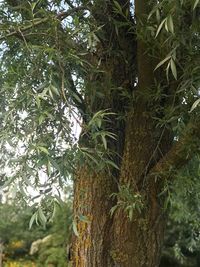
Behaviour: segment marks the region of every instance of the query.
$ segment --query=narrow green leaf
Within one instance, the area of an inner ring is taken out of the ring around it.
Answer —
[[[47,148],[42,146],[38,146],[38,149],[46,154],[49,154],[49,152]]]
[[[193,7],[193,10],[196,8],[199,3],[200,0],[196,0]]]
[[[159,23],[160,21],[160,16],[161,18],[160,13],[160,11],[157,7],[156,12],[156,18]]]
[[[190,114],[200,103],[200,98],[196,100],[193,104],[189,112]]]
[[[73,93],[73,97],[80,103],[82,103],[82,101],[79,96],[75,93]]]
[[[167,21],[168,28],[170,32],[174,34],[174,27],[173,20],[171,15],[169,15]]]
[[[59,165],[54,159],[50,158],[49,159],[54,168],[58,170],[60,173],[61,170]]]
[[[52,170],[51,165],[49,160],[48,159],[47,166],[47,170],[48,176],[51,176],[52,172]],[[45,192],[46,192],[46,191],[45,190]]]
[[[39,125],[40,125],[44,122],[45,118],[45,117],[42,113],[39,117],[38,122],[39,120]]]
[[[155,37],[156,38],[159,34],[163,26],[166,21],[167,18],[165,18],[160,24],[157,30]]]
[[[169,61],[166,68],[166,73],[167,79],[169,82],[169,73],[170,65],[170,61]]]
[[[118,207],[117,205],[116,205],[112,207],[110,211],[111,216],[113,216],[114,213]]]
[[[29,229],[31,229],[34,222],[36,218],[36,213],[34,213],[31,218],[29,222]]]
[[[165,30],[168,32],[169,32],[168,25],[168,18],[167,18],[164,25],[165,26]]]
[[[175,79],[177,80],[177,71],[175,63],[173,59],[170,60],[170,65],[172,73]]]
[[[171,58],[171,55],[168,56],[159,63],[154,70],[154,71],[160,67],[167,61]]]
[[[49,95],[54,101],[54,98],[51,88],[49,86]]]
[[[36,103],[38,108],[40,108],[41,104],[40,103],[40,99],[37,95],[36,97]]]
[[[41,207],[39,207],[38,210],[38,214],[39,220],[44,227],[46,226],[47,220],[46,216],[45,216],[43,211]]]
[[[86,152],[82,152],[84,153],[86,157],[90,158],[94,163],[98,165],[98,162],[90,153]]]
[[[33,12],[36,6],[39,2],[40,0],[37,1],[32,3],[29,1],[28,2],[31,7],[32,12]]]
[[[107,142],[105,136],[106,135],[101,135],[102,140],[105,150],[107,150]]]
[[[122,8],[120,4],[119,5],[118,1],[114,1],[116,0],[113,1],[118,11],[122,12]]]
[[[101,128],[102,122],[102,120],[97,118],[96,121],[98,128]]]
[[[119,170],[119,168],[114,162],[110,160],[106,160],[106,162],[109,166],[110,165],[115,168]]]
[[[56,95],[60,96],[60,94],[58,90],[55,86],[51,85],[50,84],[51,91],[55,93]]]

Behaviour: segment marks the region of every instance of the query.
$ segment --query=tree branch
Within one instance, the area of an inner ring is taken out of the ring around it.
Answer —
[[[74,8],[74,6],[71,2],[70,0],[65,0],[65,1],[68,5],[69,6],[72,8]]]
[[[35,20],[30,21],[33,23],[31,25],[23,26],[20,27],[16,30],[12,31],[4,36],[0,37],[0,41],[13,36],[17,36],[22,33],[30,29],[40,25],[48,21],[49,19],[49,17],[46,17],[38,21],[38,18],[35,22]],[[76,12],[83,10],[87,10],[88,8],[85,6],[80,6],[78,7],[72,8],[64,12],[62,12],[54,16],[54,18],[62,21],[62,20]]]
[[[71,91],[73,94],[72,93],[71,97],[76,107],[79,111],[82,116],[84,122],[86,122],[86,106],[83,98],[81,94],[77,91],[76,87],[72,78],[72,76],[69,70],[65,72],[67,72],[67,80],[70,86],[71,87],[67,90],[71,90]]]
[[[185,165],[191,160],[195,153],[196,153],[200,152],[200,120],[198,117],[198,119],[189,123],[185,131],[178,141],[176,141],[168,153],[152,168],[149,174],[150,176],[159,173],[162,177],[162,173],[167,174],[165,173],[169,171],[172,169],[178,170]]]
[[[148,45],[144,42],[146,41],[141,40],[141,37],[137,37],[137,52],[138,72],[138,87],[140,90],[144,90],[152,86],[152,85],[154,81],[154,69],[156,65],[153,61],[152,57],[150,57],[147,53],[148,49]],[[141,25],[146,25],[147,21],[146,15],[149,14],[150,6],[149,1],[139,0],[135,0],[135,12],[137,24],[137,31],[141,33],[141,27],[144,27]]]

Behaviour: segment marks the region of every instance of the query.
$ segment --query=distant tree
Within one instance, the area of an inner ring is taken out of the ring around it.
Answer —
[[[5,186],[12,183],[22,194],[26,193],[26,189],[33,185],[40,186],[42,196],[47,198],[62,187],[68,177],[74,172],[74,176],[73,263],[74,267],[116,266],[131,267],[155,267],[159,265],[166,223],[166,214],[165,203],[167,199],[165,183],[177,179],[177,172],[199,154],[200,128],[199,103],[200,11],[199,0],[175,0],[151,1],[103,0],[87,1],[83,0],[61,1],[7,1],[1,3],[1,76],[0,80],[1,100],[1,156],[2,178]],[[82,131],[80,137],[74,136],[74,121],[79,121]],[[38,214],[41,222],[47,221],[40,208]]]
[[[64,263],[68,264],[67,263],[67,253],[68,245],[70,241],[71,229],[71,203],[60,202],[55,204],[54,215],[51,222],[48,223],[45,228],[39,225],[32,225],[31,229],[29,229],[30,219],[33,212],[31,207],[23,207],[18,204],[14,203],[5,203],[0,205],[0,212],[1,216],[0,221],[0,235],[2,246],[2,254],[6,255],[6,258],[16,258],[23,257],[30,258],[30,249],[33,242],[49,237],[46,242],[42,242],[37,251],[37,255],[33,255],[36,261],[38,257],[38,263],[42,266],[47,266],[51,262],[55,266],[59,266],[64,267]]]
[[[28,255],[30,246],[35,239],[40,238],[48,234],[48,232],[41,227],[34,227],[33,229],[29,229],[29,222],[31,217],[32,211],[30,207],[23,207],[13,203],[11,204],[4,203],[0,205],[0,236],[2,243],[4,247],[4,253],[8,253],[10,257],[13,257],[22,255]],[[19,246],[16,244],[19,243]]]
[[[60,203],[56,208],[55,215],[53,221],[52,226],[49,232],[49,235],[44,239],[48,239],[47,240],[42,242],[38,252],[38,262],[39,266],[49,266],[49,264],[52,264],[52,266],[61,267],[67,266],[69,260],[68,257],[70,241],[70,237],[72,232],[71,225],[71,213],[72,211],[70,203]]]
[[[167,183],[164,190],[169,191],[168,203],[169,215],[169,219],[166,232],[163,253],[163,263],[167,261],[168,267],[177,265],[178,266],[194,267],[198,267],[200,263],[200,236],[199,232],[200,222],[199,211],[200,207],[199,204],[200,192],[199,169],[199,158],[194,158],[187,167],[177,174],[177,179],[171,184]],[[166,265],[161,265],[163,267]]]

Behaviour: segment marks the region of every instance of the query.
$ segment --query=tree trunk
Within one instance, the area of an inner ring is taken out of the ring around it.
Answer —
[[[121,136],[114,127],[113,131],[117,136],[117,142],[123,143],[123,147],[120,151],[121,160],[119,173],[115,175],[104,172],[98,173],[85,167],[79,170],[75,181],[74,202],[74,212],[79,236],[74,237],[73,244],[73,267],[157,267],[159,263],[165,225],[165,216],[162,208],[164,200],[159,197],[163,187],[161,180],[150,172],[156,164],[168,151],[172,143],[170,131],[165,128],[158,128],[152,118],[155,114],[154,105],[145,99],[145,91],[154,86],[154,69],[156,64],[152,58],[147,55],[145,45],[138,37],[137,44],[137,50],[132,37],[125,31],[120,33],[120,42],[118,36],[112,38],[114,48],[122,52],[116,57],[107,57],[104,68],[108,78],[101,79],[102,91],[106,89],[105,96],[107,103],[101,109],[108,108],[117,113],[123,113],[124,117],[125,130]],[[137,206],[131,210],[132,216],[128,213],[129,205],[139,204],[127,199],[122,199],[121,192],[123,187],[130,191],[132,195],[140,196],[142,205],[140,211]],[[122,88],[124,93],[134,94],[136,100],[126,110],[127,102],[123,102],[123,96],[110,89],[109,85],[115,88]],[[137,0],[135,4],[136,17],[146,18],[148,1]],[[133,64],[137,62],[137,76],[133,72]],[[85,215],[90,222],[81,221],[80,216]],[[114,143],[112,150],[116,152],[118,143]],[[115,205],[116,209],[112,217],[110,211]],[[133,83],[138,80],[137,87],[133,91]],[[118,1],[122,6],[126,1]],[[106,95],[110,91],[111,97]],[[137,60],[133,57],[137,54]],[[110,197],[114,193],[115,198]],[[121,55],[125,55],[125,60]]]
[[[104,173],[97,174],[93,171],[89,171],[85,169],[80,170],[75,182],[75,194],[74,209],[76,216],[79,235],[74,241],[74,267],[155,267],[159,265],[161,247],[162,249],[163,236],[165,225],[165,220],[162,202],[163,200],[159,197],[162,187],[160,180],[148,175],[149,171],[168,150],[171,145],[171,139],[168,131],[157,129],[147,111],[141,111],[141,105],[139,105],[138,110],[129,114],[126,123],[126,132],[124,153],[120,173],[119,186],[128,186],[132,193],[141,194],[144,205],[140,212],[134,209],[132,221],[128,217],[128,213],[122,208],[118,207],[111,218],[110,209],[120,201],[120,195],[116,194],[119,198],[112,201],[110,197],[113,192],[117,192],[117,184],[111,175]],[[81,221],[79,215],[87,216],[90,222]]]
[[[162,203],[164,201],[159,196],[162,190],[162,183],[154,176],[149,177],[149,172],[159,159],[163,155],[168,151],[171,144],[170,134],[167,131],[156,129],[154,124],[147,112],[140,112],[140,108],[130,115],[127,122],[126,139],[125,148],[121,170],[120,181],[120,185],[128,186],[132,194],[138,194],[142,196],[144,207],[143,205],[140,212],[135,208],[132,219],[128,218],[127,212],[122,209],[118,209],[115,214],[113,222],[113,232],[112,253],[116,266],[125,267],[156,267],[159,265],[165,225],[165,216]],[[119,202],[121,200],[119,195],[118,200]]]
[[[110,176],[105,173],[98,174],[90,172],[87,168],[82,168],[77,175],[75,183],[74,202],[74,217],[77,228],[78,236],[74,236],[73,245],[73,267],[112,266],[110,262],[110,232],[112,221],[110,214],[110,210],[113,204],[111,200],[110,196],[114,189],[114,183]],[[87,220],[81,220],[85,216]]]

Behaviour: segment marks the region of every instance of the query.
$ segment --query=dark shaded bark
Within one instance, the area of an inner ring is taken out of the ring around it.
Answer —
[[[120,185],[129,185],[133,193],[139,194],[143,197],[144,205],[140,213],[135,208],[133,218],[131,222],[124,210],[118,210],[114,217],[113,229],[114,235],[112,247],[115,261],[118,265],[115,266],[132,267],[155,267],[159,265],[160,255],[162,246],[165,223],[165,216],[162,203],[163,200],[158,197],[163,187],[156,180],[154,176],[149,179],[148,174],[149,170],[160,158],[164,154],[168,151],[172,141],[168,132],[164,133],[162,139],[160,129],[155,130],[155,126],[151,118],[148,113],[143,111],[142,113],[135,111],[128,116],[126,135],[125,148],[121,170],[120,181]]]

